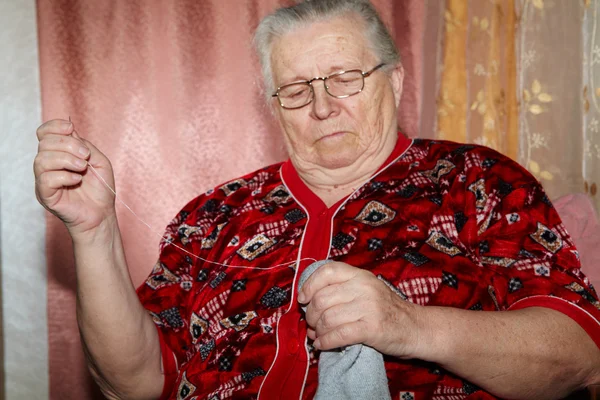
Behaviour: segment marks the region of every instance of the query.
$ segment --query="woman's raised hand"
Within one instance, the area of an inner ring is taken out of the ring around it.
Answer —
[[[38,153],[34,161],[35,187],[37,199],[44,207],[63,221],[74,239],[93,235],[104,222],[115,218],[115,196],[89,167],[88,162],[110,187],[114,189],[114,177],[112,167],[107,157],[103,154],[90,142],[80,137],[69,120],[54,119],[43,124],[36,130],[39,142]]]

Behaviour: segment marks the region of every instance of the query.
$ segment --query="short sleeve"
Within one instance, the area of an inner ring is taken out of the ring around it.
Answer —
[[[539,182],[527,171],[515,162],[490,149],[480,148],[466,158],[477,158],[478,163],[466,162],[471,168],[465,169],[465,215],[475,221],[466,232],[461,232],[463,243],[467,245],[471,256],[477,264],[494,272],[491,276],[492,294],[499,310],[514,310],[530,307],[546,307],[562,312],[577,322],[600,348],[600,304],[598,296],[588,278],[581,272],[578,252],[559,216]]]
[[[193,276],[198,259],[192,255],[198,253],[198,239],[204,237],[212,222],[211,204],[215,201],[209,197],[202,195],[186,205],[168,225],[163,240],[161,241],[159,258],[148,278],[137,290],[138,297],[152,317],[158,331],[161,349],[163,370],[165,381],[161,399],[166,399],[173,390],[178,376],[178,368],[193,355],[192,335],[189,331],[190,311],[188,306],[196,277]]]

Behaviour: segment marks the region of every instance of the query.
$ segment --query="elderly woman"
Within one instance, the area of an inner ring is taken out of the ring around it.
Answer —
[[[73,239],[77,270],[77,316],[90,370],[108,398],[146,399],[311,398],[317,393],[319,359],[333,349],[360,344],[382,355],[385,397],[406,399],[495,398],[558,398],[600,381],[600,302],[589,282],[580,272],[577,253],[558,216],[537,181],[517,164],[489,148],[428,140],[409,140],[397,131],[397,110],[401,97],[404,71],[390,36],[369,2],[356,0],[313,0],[276,11],[262,21],[255,35],[269,100],[284,137],[290,160],[260,170],[220,186],[190,201],[169,225],[158,263],[137,294],[131,283],[115,214],[114,198],[89,167],[87,161],[111,187],[114,183],[110,162],[93,144],[79,136],[69,121],[52,120],[38,128],[39,152],[34,165],[39,202],[64,221]],[[315,260],[333,260],[322,266],[297,290],[300,274]]]

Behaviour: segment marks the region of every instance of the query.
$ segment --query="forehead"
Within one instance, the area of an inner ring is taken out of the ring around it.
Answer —
[[[273,76],[276,82],[310,78],[319,75],[332,73],[341,69],[362,68],[374,58],[369,48],[368,43],[363,33],[362,22],[357,17],[345,16],[326,21],[313,23],[299,28],[275,40],[272,46],[271,61]],[[357,29],[358,25],[362,29]]]

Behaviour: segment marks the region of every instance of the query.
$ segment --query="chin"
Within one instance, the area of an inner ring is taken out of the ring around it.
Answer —
[[[363,151],[362,150],[354,135],[344,134],[346,135],[340,135],[334,138],[327,138],[318,142],[317,146],[315,146],[316,164],[328,169],[337,169],[347,167],[353,164]]]
[[[324,168],[331,169],[338,169],[350,166],[355,162],[357,158],[355,154],[340,154],[339,152],[336,154],[329,154],[323,155],[318,158],[315,163],[316,164]]]

